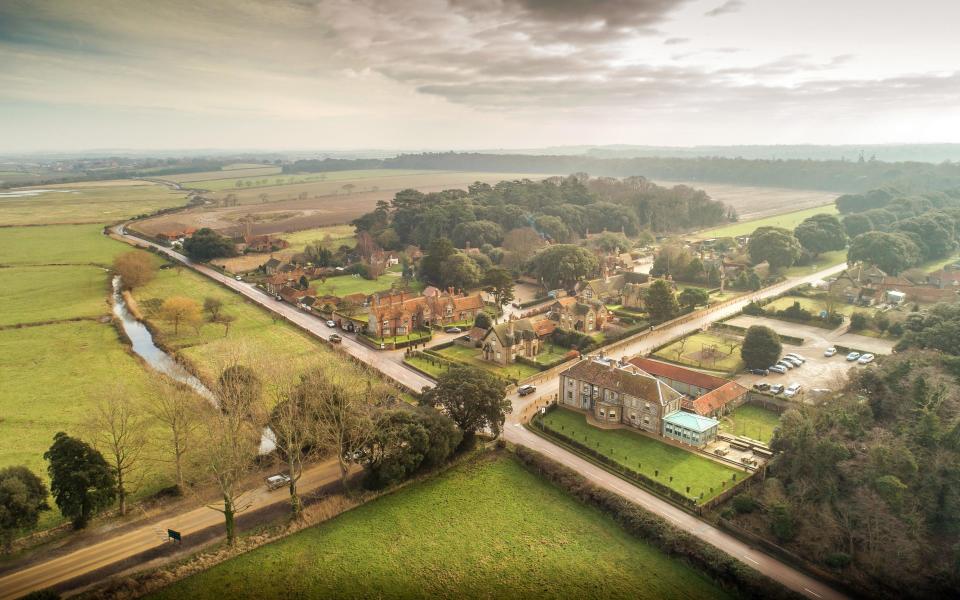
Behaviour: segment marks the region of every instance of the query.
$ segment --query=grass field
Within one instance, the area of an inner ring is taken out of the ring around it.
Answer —
[[[305,230],[282,234],[279,236],[289,242],[292,248],[297,248],[300,252],[306,244],[318,241],[324,242],[326,237],[330,235],[331,243],[326,245],[334,249],[338,248],[342,245],[352,247],[356,244],[355,233],[355,228],[351,225],[334,225],[332,226],[313,228]]]
[[[15,198],[0,198],[0,225],[83,223],[108,223],[165,208],[186,205],[186,196],[184,192],[172,190],[161,184],[141,182],[137,185],[113,185],[109,182],[102,182],[100,186],[66,185],[47,186],[42,189],[50,190],[39,195]]]
[[[178,183],[189,184],[185,187],[193,187],[194,182],[209,181],[221,179],[244,178],[250,178],[277,175],[282,171],[281,167],[277,166],[250,164],[240,164],[236,165],[229,165],[220,170],[178,174],[162,176],[161,179]]]
[[[626,533],[609,517],[582,505],[506,456],[477,460],[354,509],[326,523],[245,554],[166,588],[151,597],[164,599],[265,598],[607,598],[656,599],[727,598],[725,592],[696,571],[645,542]]]
[[[41,227],[0,227],[0,265],[91,264],[110,265],[117,255],[130,250],[129,246],[112,240],[101,234],[103,227],[99,225],[58,225]]]
[[[829,204],[824,206],[795,211],[758,219],[739,222],[725,226],[698,232],[695,237],[702,239],[725,237],[733,237],[751,234],[757,227],[770,226],[780,227],[792,230],[804,220],[813,215],[826,213],[834,215],[839,214],[835,205]]]
[[[758,406],[750,404],[743,404],[732,412],[721,419],[720,430],[734,435],[746,437],[766,443],[769,443],[773,436],[773,431],[779,423],[780,415],[774,411]]]
[[[436,351],[441,356],[483,369],[503,378],[523,379],[541,372],[537,368],[517,362],[506,366],[501,366],[497,363],[481,359],[481,350],[474,348],[468,348],[456,344]]]
[[[0,326],[22,323],[34,323],[80,317],[93,317],[108,314],[110,309],[106,301],[108,292],[107,275],[102,268],[90,266],[45,266],[41,267],[17,267],[0,269],[0,288],[3,292],[2,310],[0,314]]]
[[[216,191],[246,190],[252,188],[259,188],[318,182],[341,182],[340,185],[353,184],[356,191],[366,190],[378,184],[366,181],[390,177],[417,175],[437,173],[442,173],[446,171],[387,169],[336,171],[321,173],[280,173],[279,169],[270,174],[264,169],[254,169],[258,172],[222,172],[226,177],[214,177],[207,180],[191,180],[190,187]]]
[[[342,297],[352,294],[359,293],[369,295],[390,289],[392,284],[401,282],[401,278],[395,275],[386,274],[375,280],[369,280],[358,276],[346,275],[328,278],[325,282],[315,281],[310,284],[320,295],[327,294]],[[417,280],[409,281],[411,291],[415,293],[421,291],[424,287],[423,283]]]
[[[65,431],[70,434],[83,436],[82,426],[103,393],[119,383],[134,397],[144,397],[148,386],[147,372],[123,347],[112,324],[81,321],[14,329],[0,330],[0,419],[0,467],[23,464],[46,481],[46,463],[41,456],[49,447],[56,432]],[[54,510],[44,514],[40,528],[54,525],[62,520],[54,505]],[[163,485],[156,477],[141,486],[140,495],[154,492]],[[164,467],[156,467],[157,471],[164,472]]]
[[[718,334],[709,332],[701,332],[677,341],[657,351],[654,355],[672,361],[699,368],[725,372],[739,371],[743,366],[739,350],[739,344],[734,347],[732,353],[726,338]],[[704,349],[712,346],[716,346],[716,354],[704,354]],[[735,339],[730,337],[731,342]]]
[[[589,425],[584,415],[561,407],[550,412],[542,418],[547,426],[597,450],[623,466],[658,480],[678,492],[692,498],[698,498],[703,493],[702,503],[723,492],[722,482],[732,483],[732,476],[742,472],[693,453],[625,429],[600,429]],[[685,490],[689,485],[690,493]]]

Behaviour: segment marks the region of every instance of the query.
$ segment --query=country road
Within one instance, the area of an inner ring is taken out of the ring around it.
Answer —
[[[529,405],[552,397],[558,385],[558,376],[554,375],[537,382],[539,394],[521,398],[514,393],[510,396],[514,409],[508,419],[503,436],[510,442],[530,447],[573,469],[598,485],[625,497],[806,597],[817,599],[842,599],[844,595],[771,556],[751,547],[708,523],[582,459],[578,456],[523,428],[522,421]],[[155,531],[157,527],[194,531],[220,522],[220,514],[207,508],[199,508],[164,521],[161,525],[149,526],[0,578],[0,600],[4,600],[72,579],[132,556],[163,543]],[[675,338],[737,313],[749,301],[776,295],[798,285],[812,282],[842,271],[846,265],[838,265],[805,276],[795,277],[759,292],[746,295],[683,323],[663,326],[628,342],[621,342],[613,355],[617,357],[644,353]],[[114,238],[136,245],[150,245],[170,257],[225,285],[309,331],[326,338],[331,331],[323,321],[284,302],[279,302],[248,284],[192,262],[184,256],[169,249],[125,234],[119,226],[111,234]],[[431,386],[433,381],[402,364],[402,351],[378,352],[344,335],[342,349],[406,387],[416,391]],[[307,491],[336,476],[330,463],[313,467],[305,473],[300,487]],[[255,501],[265,503],[285,500],[284,496],[267,494],[263,488],[251,492]]]

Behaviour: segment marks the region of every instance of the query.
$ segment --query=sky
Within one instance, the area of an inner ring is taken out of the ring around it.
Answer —
[[[956,0],[665,0],[378,0],[0,0],[0,152],[121,148],[137,150],[202,148],[288,150],[372,148],[419,149],[523,148],[583,144],[694,145],[960,142],[960,37],[955,32],[960,6]]]

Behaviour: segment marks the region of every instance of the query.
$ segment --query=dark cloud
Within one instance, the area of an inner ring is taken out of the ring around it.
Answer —
[[[738,12],[746,5],[742,0],[728,0],[721,5],[705,13],[705,16],[711,17],[715,17],[727,14],[730,14]]]

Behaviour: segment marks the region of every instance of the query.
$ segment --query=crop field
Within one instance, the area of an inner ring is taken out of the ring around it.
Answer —
[[[33,267],[17,267],[0,269],[0,288],[3,292],[3,308],[0,312],[0,327],[14,324],[33,323],[82,317],[94,317],[108,314],[110,310],[107,300],[108,288],[107,276],[102,268],[91,266],[37,266]]]
[[[251,164],[227,165],[221,170],[166,175],[159,178],[165,181],[169,181],[183,184],[187,187],[203,187],[194,185],[194,183],[225,179],[262,177],[278,174],[283,170],[278,166]]]
[[[342,185],[354,185],[358,191],[378,185],[374,183],[366,186],[366,180],[380,180],[385,178],[400,177],[415,175],[430,175],[440,173],[449,173],[448,171],[387,169],[338,171],[313,173],[280,173],[279,168],[273,173],[248,173],[244,170],[222,173],[231,177],[222,178],[217,177],[207,180],[192,181],[189,187],[218,192],[234,192],[254,188],[274,187],[297,184],[325,182],[331,184],[324,187],[334,194],[338,191],[346,193]]]
[[[182,192],[172,190],[163,185],[139,181],[124,180],[119,184],[108,182],[96,182],[100,185],[66,184],[16,190],[7,190],[4,194],[37,194],[11,197],[0,196],[0,225],[80,223],[109,223],[161,209],[186,205],[186,195]]]
[[[590,446],[623,466],[655,479],[680,493],[704,502],[721,493],[724,481],[728,487],[733,483],[732,477],[736,474],[743,476],[742,472],[686,450],[672,446],[639,433],[625,429],[600,429],[589,424],[583,414],[560,407],[543,416],[543,421],[550,428]]]
[[[251,229],[256,234],[297,231],[332,225],[342,225],[373,209],[379,200],[390,201],[398,190],[414,188],[426,193],[455,188],[462,189],[477,181],[494,184],[500,181],[526,178],[542,179],[550,174],[487,173],[442,171],[409,175],[391,175],[392,171],[385,171],[383,176],[349,180],[331,180],[258,188],[245,188],[213,193],[213,198],[223,198],[229,193],[237,196],[239,205],[227,207],[201,207],[174,215],[160,216],[137,223],[138,229],[149,234],[183,226],[208,227],[219,230],[239,229],[241,219],[252,217]],[[342,187],[351,181],[357,186],[349,192]],[[261,199],[261,195],[266,195],[266,203]]]
[[[678,340],[654,353],[655,356],[688,366],[727,373],[738,371],[744,366],[740,355],[740,342],[739,338],[711,332],[701,332]]]
[[[707,182],[683,182],[659,180],[655,182],[662,186],[684,185],[705,191],[712,199],[721,201],[735,209],[742,220],[750,220],[809,208],[825,206],[834,202],[842,193],[817,190],[805,190],[774,187],[753,186]]]
[[[130,247],[112,240],[102,234],[102,225],[58,225],[41,227],[0,227],[0,265],[94,264],[109,265],[118,254],[129,251]]]
[[[766,443],[770,442],[773,436],[773,431],[779,423],[780,415],[774,411],[759,406],[748,404],[743,404],[721,419],[720,430],[734,435],[746,437]]]
[[[247,553],[177,583],[151,597],[158,598],[383,598],[629,598],[633,599],[728,598],[724,591],[693,569],[621,529],[611,518],[579,503],[506,456],[479,459],[356,508],[328,522]]]
[[[703,239],[722,237],[733,237],[751,234],[757,227],[768,226],[780,227],[792,230],[805,219],[817,214],[829,214],[834,215],[838,214],[836,207],[833,204],[778,214],[772,216],[751,220],[743,220],[726,226],[698,232],[696,237]]]

